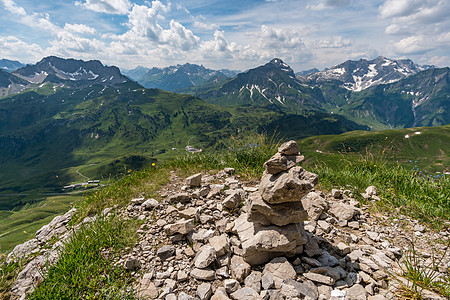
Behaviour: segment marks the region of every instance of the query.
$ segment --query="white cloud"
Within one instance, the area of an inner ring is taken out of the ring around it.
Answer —
[[[286,30],[278,28],[271,27],[264,25],[261,26],[261,31],[259,35],[259,43],[262,48],[266,49],[295,48],[299,48],[304,46],[303,39],[300,32],[293,30]]]
[[[379,8],[379,12],[381,17],[391,22],[385,29],[385,34],[401,36],[400,40],[395,40],[391,41],[388,47],[396,54],[405,55],[420,55],[432,51],[437,51],[441,48],[450,46],[450,41],[446,37],[450,23],[450,2],[447,0],[386,0]]]
[[[26,12],[24,8],[22,7],[17,6],[17,4],[12,0],[0,0],[3,4],[6,10],[7,10],[14,14],[21,15],[26,15]]]
[[[390,24],[390,25],[386,27],[385,32],[386,34],[391,35],[403,35],[411,33],[408,27],[409,26],[404,26],[397,24]]]
[[[313,48],[337,48],[348,47],[352,45],[352,43],[349,39],[345,39],[341,36],[336,36],[329,39],[327,39],[315,40],[307,45]]]
[[[422,7],[425,6],[427,1],[419,0],[387,0],[379,8],[381,16],[385,18],[395,17],[402,16],[408,16],[419,12]]]
[[[75,1],[75,5],[87,8],[87,9],[92,10],[97,12],[113,14],[127,14],[131,7],[131,4],[129,0],[85,0],[85,2],[81,1]]]
[[[241,61],[244,60],[252,60],[259,59],[260,55],[248,45],[245,46],[237,44],[236,42],[228,42],[223,31],[216,30],[214,34],[214,40],[205,41],[200,44],[200,52],[203,57],[216,60],[217,58],[228,60],[232,59]]]
[[[157,46],[166,45],[187,51],[194,47],[199,41],[199,37],[195,36],[192,31],[186,28],[181,24],[173,19],[169,23],[169,28],[165,29],[157,22],[161,19],[165,19],[162,13],[167,13],[170,8],[164,5],[159,1],[153,1],[151,7],[143,5],[134,5],[128,17],[129,17],[128,25],[130,29],[122,35],[115,36],[115,39],[126,43],[135,42],[147,44],[147,46]]]
[[[96,30],[84,24],[70,24],[66,23],[63,29],[69,32],[83,34],[91,34],[91,35],[96,33]]]
[[[315,10],[319,10],[330,9],[348,5],[352,2],[349,0],[317,0],[318,3],[314,4],[310,3],[307,4],[306,8],[308,9]]]
[[[206,30],[214,30],[219,29],[219,26],[216,24],[212,24],[206,23],[196,20],[195,22],[194,20],[193,26],[199,29]]]
[[[2,56],[6,58],[16,59],[26,63],[34,62],[42,58],[43,49],[39,45],[35,44],[29,44],[13,36],[0,36],[0,53],[2,53]]]
[[[428,51],[433,49],[435,47],[429,38],[423,35],[416,35],[414,36],[410,36],[402,39],[394,44],[394,48],[397,53],[402,54],[422,54]]]
[[[450,61],[450,57],[446,56],[434,56],[429,58],[428,58],[425,63],[428,64],[430,64],[438,66],[448,66],[448,62]]]

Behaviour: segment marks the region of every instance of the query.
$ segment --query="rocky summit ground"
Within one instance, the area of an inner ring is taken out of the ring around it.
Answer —
[[[266,171],[260,181],[242,181],[230,167],[214,174],[200,173],[184,179],[171,172],[171,182],[160,190],[163,201],[142,198],[130,199],[129,205],[118,212],[125,219],[140,219],[143,223],[138,230],[139,241],[114,263],[129,270],[136,279],[133,288],[139,297],[145,299],[308,299],[403,299],[413,284],[402,276],[413,245],[420,255],[419,264],[425,269],[431,266],[437,279],[450,269],[450,255],[445,250],[445,241],[450,238],[450,231],[434,232],[410,218],[399,215],[392,217],[373,212],[371,203],[362,207],[348,190],[338,189],[325,193],[314,188],[318,176],[295,165],[303,159],[298,154],[280,151],[265,165]],[[57,259],[57,250],[70,235],[67,225],[73,211],[57,218],[38,232],[35,239],[16,247],[8,259],[33,253],[38,254],[22,271],[12,289],[14,298],[23,298],[42,278],[43,272],[36,270],[45,258]],[[363,196],[371,201],[377,201],[376,187],[369,187]],[[424,299],[446,299],[428,290],[421,290]],[[44,243],[55,236],[63,238],[50,249]],[[105,210],[103,214],[113,213],[113,208]]]

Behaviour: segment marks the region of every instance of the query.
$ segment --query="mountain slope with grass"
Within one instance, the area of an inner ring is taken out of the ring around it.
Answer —
[[[365,128],[343,118],[315,112],[300,115],[282,113],[263,108],[228,108],[217,106],[188,95],[181,95],[153,89],[145,89],[130,81],[121,85],[107,86],[93,84],[84,88],[74,89],[56,86],[50,82],[37,89],[0,100],[0,142],[3,152],[0,162],[2,169],[0,173],[1,191],[6,194],[15,194],[38,188],[44,191],[57,192],[65,185],[73,181],[106,178],[125,172],[130,168],[140,168],[156,160],[177,155],[191,142],[198,148],[213,147],[221,147],[221,141],[240,131],[257,131],[278,132],[282,135],[293,138],[298,138],[325,133],[340,133],[350,130]]]
[[[316,159],[323,159],[329,161],[337,161],[344,155],[362,157],[369,155],[385,159],[391,164],[398,164],[410,170],[415,169],[423,170],[426,174],[435,176],[446,172],[450,172],[450,139],[450,124],[445,126],[427,127],[419,127],[404,129],[376,131],[377,132],[356,131],[340,134],[342,135],[327,135],[304,138],[299,144],[303,152],[307,153],[307,156]]]
[[[226,106],[256,105],[286,112],[300,112],[306,109],[341,115],[355,122],[369,126],[376,130],[391,128],[405,128],[415,126],[438,126],[450,123],[449,107],[450,85],[448,68],[438,68],[431,66],[419,66],[408,60],[395,61],[382,57],[372,60],[348,61],[323,72],[317,72],[307,76],[295,76],[293,70],[280,59],[275,59],[264,65],[240,74],[231,79],[217,79],[192,88],[179,91],[189,93],[213,103]]]

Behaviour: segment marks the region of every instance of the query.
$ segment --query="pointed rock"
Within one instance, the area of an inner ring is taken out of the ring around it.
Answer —
[[[284,172],[274,175],[264,172],[261,181],[259,189],[263,200],[271,204],[276,204],[288,202],[296,202],[301,200],[306,194],[310,192],[318,181],[318,177],[316,174],[309,172],[298,166],[290,169],[286,172]]]
[[[187,186],[193,187],[197,187],[201,186],[201,184],[202,174],[200,173],[196,174],[195,174],[187,178],[186,178],[185,182]]]
[[[291,155],[285,156],[279,153],[277,153],[273,156],[267,161],[264,164],[265,171],[270,174],[276,174],[289,169],[293,167],[297,164],[304,160],[304,156],[300,155]]]

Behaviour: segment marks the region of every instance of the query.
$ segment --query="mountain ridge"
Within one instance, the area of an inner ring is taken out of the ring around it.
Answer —
[[[24,64],[16,60],[2,59],[0,59],[0,69],[1,69],[8,72],[12,72],[20,68],[25,66]]]
[[[357,61],[348,60],[331,68],[324,71],[314,73],[303,77],[298,77],[301,81],[311,85],[319,84],[328,80],[336,80],[342,82],[342,87],[352,91],[361,91],[375,85],[382,84],[392,83],[418,73],[427,69],[435,68],[435,66],[419,66],[408,59],[394,60],[380,56],[372,60],[361,59]]]
[[[237,73],[228,69],[214,70],[206,68],[202,65],[186,63],[182,65],[179,64],[162,68],[157,67],[149,68],[139,67],[132,70],[129,70],[124,73],[125,75],[129,74],[131,78],[147,88],[157,88],[169,91],[174,91],[187,88],[205,83],[213,78],[218,76],[229,77],[234,77]]]

